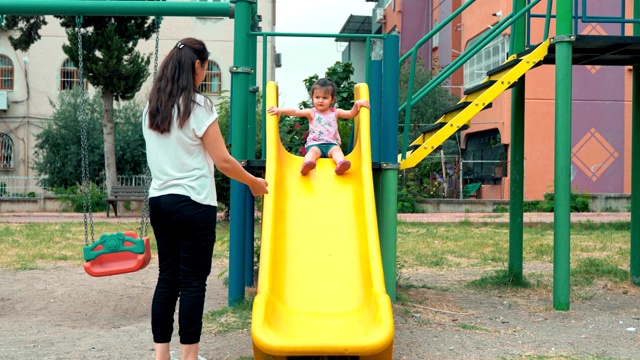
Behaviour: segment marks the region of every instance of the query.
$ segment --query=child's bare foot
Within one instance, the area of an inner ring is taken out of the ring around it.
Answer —
[[[315,169],[316,165],[316,162],[312,161],[305,161],[302,166],[301,170],[301,174],[303,175],[307,175],[311,170]]]
[[[342,175],[345,172],[350,169],[351,165],[350,161],[346,160],[344,160],[337,164],[337,165],[335,169],[335,173],[338,175]]]

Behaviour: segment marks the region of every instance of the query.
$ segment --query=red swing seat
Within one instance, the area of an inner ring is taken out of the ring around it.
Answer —
[[[133,272],[145,268],[151,260],[150,241],[148,237],[140,239],[137,233],[133,231],[126,231],[121,233],[101,235],[100,240],[90,245],[84,247],[85,262],[84,267],[85,271],[90,275],[96,277],[115,275]]]

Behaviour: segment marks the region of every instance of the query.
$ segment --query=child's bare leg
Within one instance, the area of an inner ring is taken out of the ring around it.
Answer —
[[[350,161],[346,160],[344,154],[339,146],[334,146],[329,152],[329,156],[333,159],[336,164],[336,168],[335,171],[337,175],[340,175],[347,171],[351,166]]]
[[[313,147],[309,149],[304,158],[304,162],[301,169],[301,174],[303,175],[307,175],[311,170],[315,169],[317,160],[321,155],[320,151],[317,147]]]
[[[317,160],[319,157],[320,159],[321,154],[320,150],[316,147],[313,147],[309,149],[304,158],[305,162],[311,161],[312,162],[318,161]]]
[[[330,149],[328,154],[334,161],[336,165],[343,161],[345,157],[340,146],[334,146],[334,147]]]

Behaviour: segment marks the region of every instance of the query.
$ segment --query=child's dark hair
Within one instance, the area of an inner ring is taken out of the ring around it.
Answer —
[[[316,81],[312,86],[310,89],[310,96],[313,97],[313,94],[315,90],[323,89],[324,90],[329,92],[334,99],[336,97],[337,89],[337,85],[331,78],[327,77],[325,78],[321,78]]]

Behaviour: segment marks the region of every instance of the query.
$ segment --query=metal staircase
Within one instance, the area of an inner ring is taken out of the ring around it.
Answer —
[[[468,128],[472,118],[482,110],[491,107],[492,101],[505,91],[511,87],[526,73],[531,69],[543,63],[542,61],[547,54],[549,49],[550,39],[537,46],[519,54],[511,56],[500,66],[487,72],[487,78],[480,84],[466,90],[463,97],[458,104],[444,110],[442,116],[437,122],[422,129],[422,134],[407,147],[406,159],[402,159],[402,154],[399,155],[400,170],[414,167],[423,159],[439,147],[450,137],[457,132]]]

